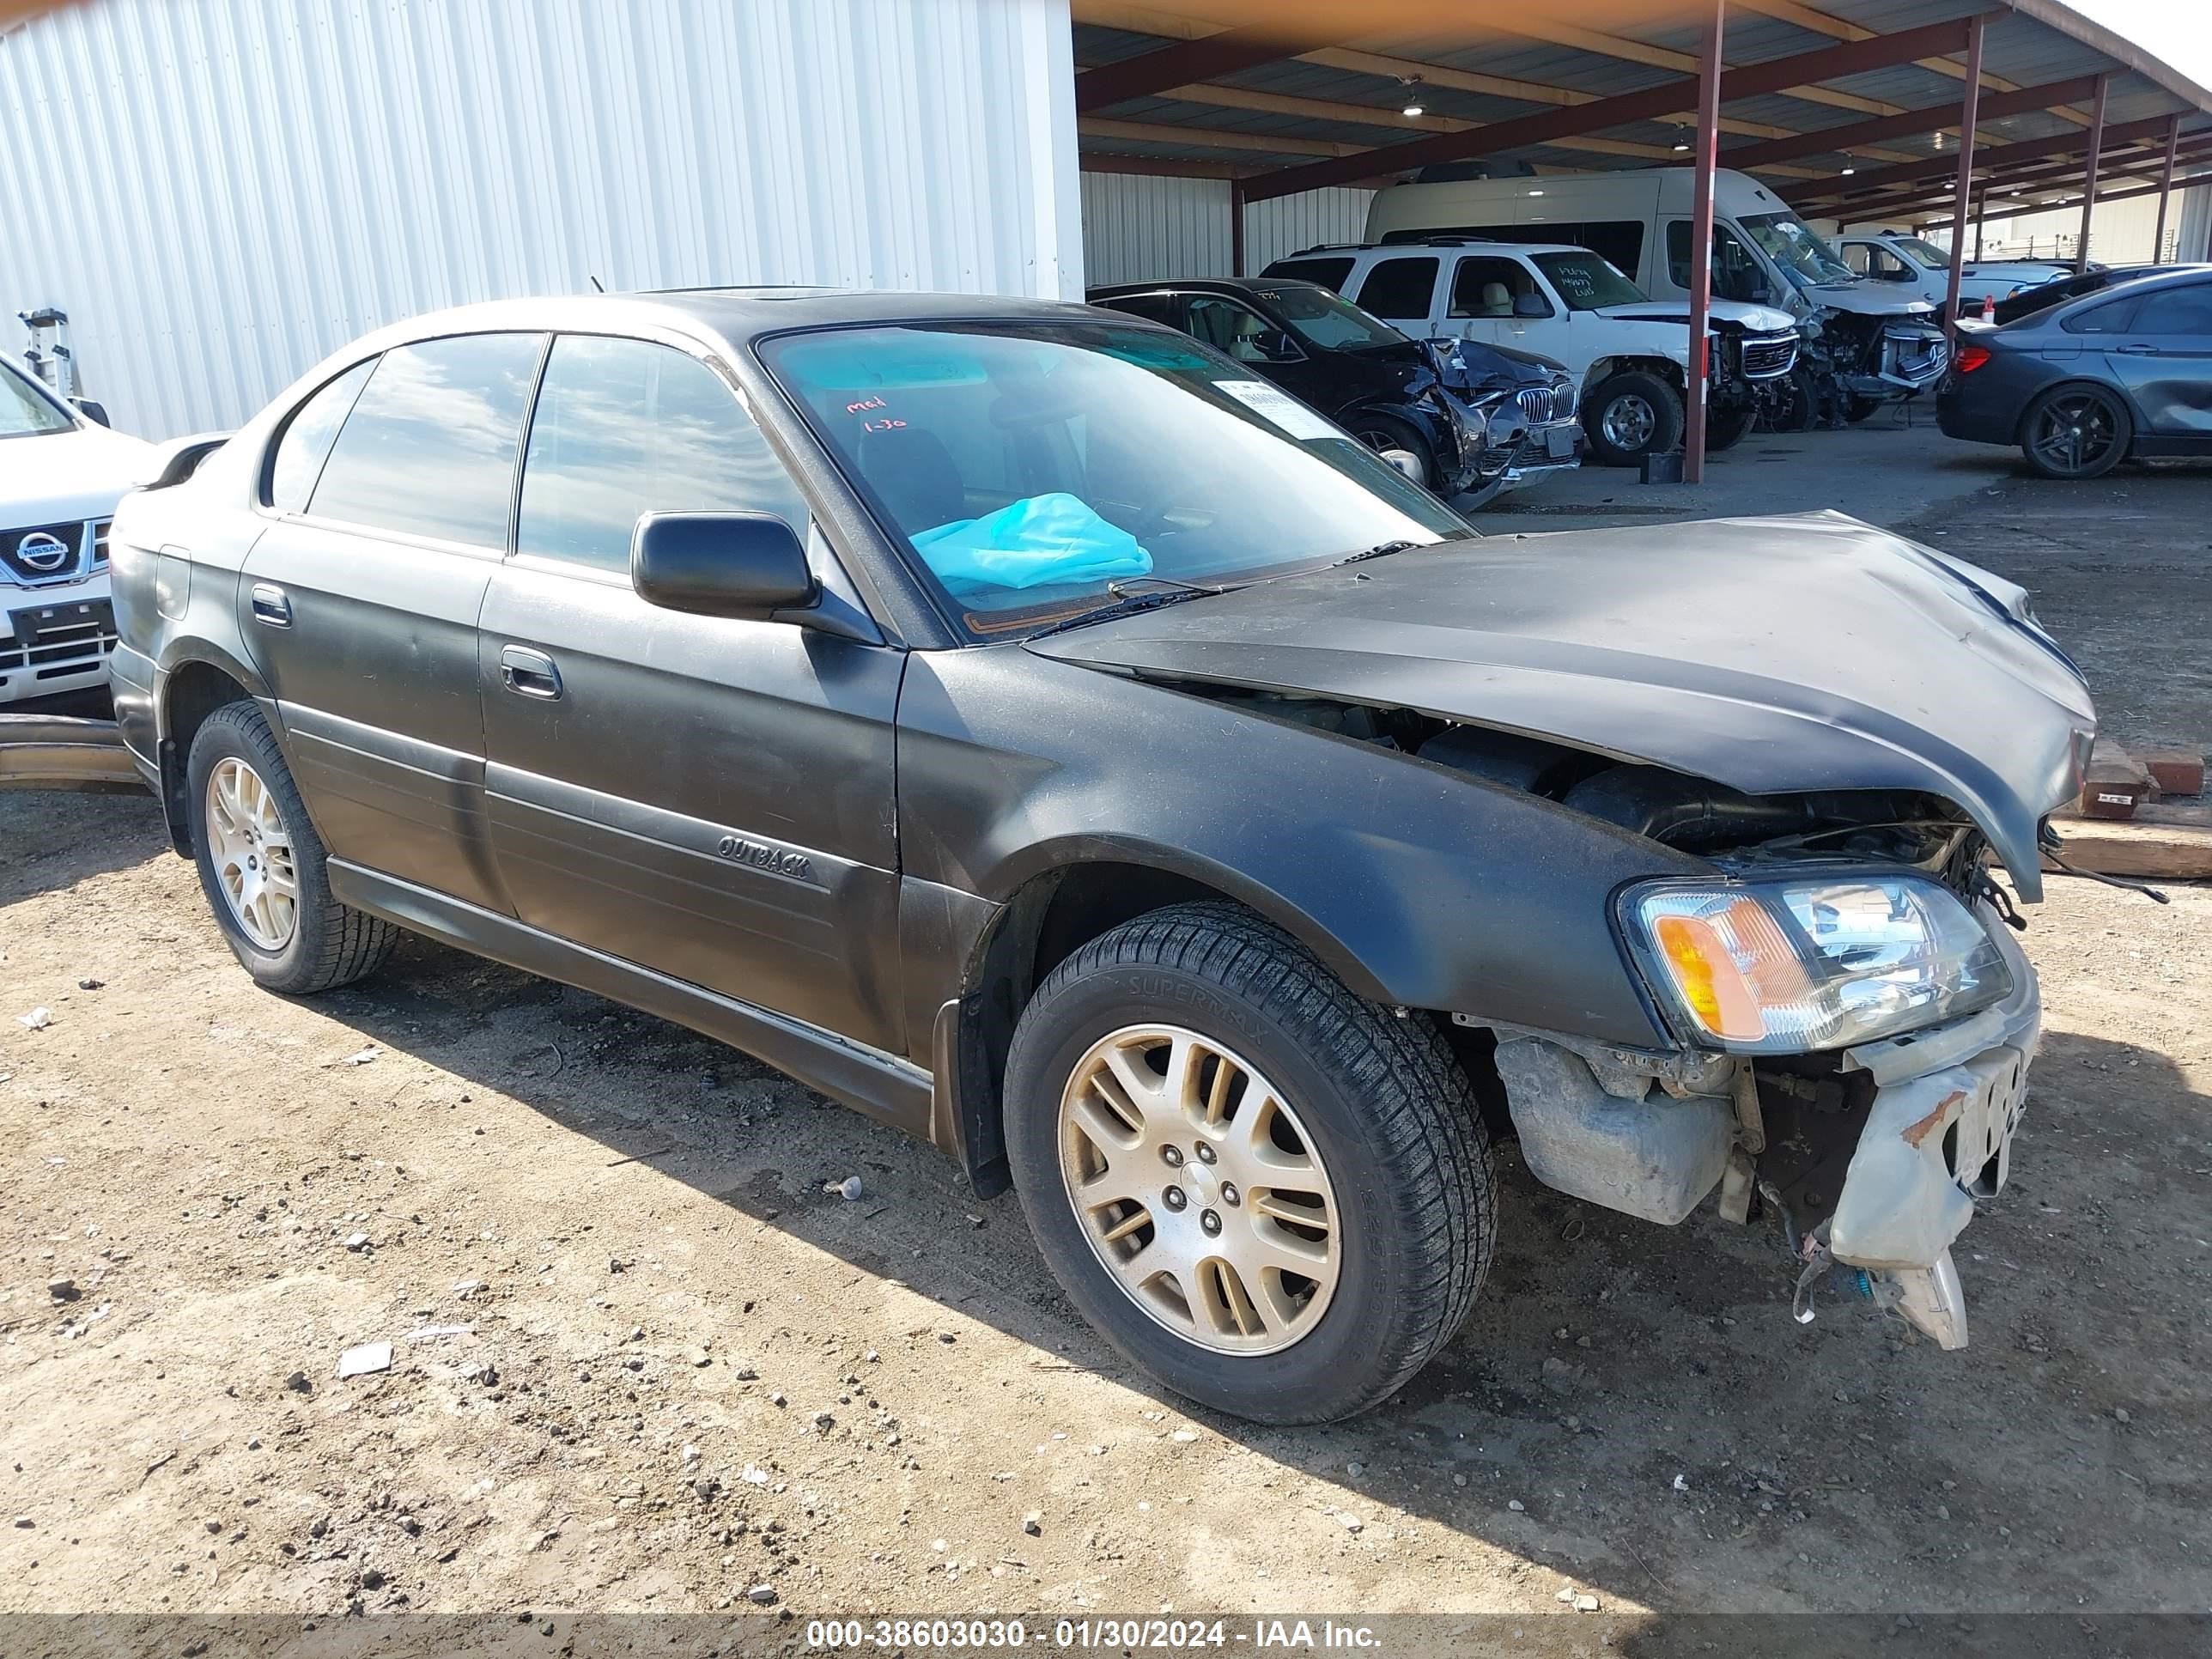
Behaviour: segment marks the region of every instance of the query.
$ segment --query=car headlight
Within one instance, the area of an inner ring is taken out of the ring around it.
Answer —
[[[1796,1052],[1844,1047],[1937,1023],[1999,1001],[2013,988],[2004,960],[1982,922],[1946,888],[1919,878],[1872,875],[1741,885],[1649,884],[1626,890],[1620,908],[1624,929],[1644,974],[1689,1033],[1732,1052]]]

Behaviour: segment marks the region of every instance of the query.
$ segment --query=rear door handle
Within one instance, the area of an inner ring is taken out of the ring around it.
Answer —
[[[281,587],[270,583],[257,582],[251,589],[250,601],[253,617],[259,623],[272,627],[289,628],[292,625],[293,617],[289,598]]]
[[[562,694],[562,684],[556,664],[547,653],[509,643],[501,648],[500,659],[502,682],[508,690],[518,695],[544,700],[558,699]]]

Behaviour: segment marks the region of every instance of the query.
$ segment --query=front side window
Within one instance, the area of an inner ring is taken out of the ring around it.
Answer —
[[[1787,211],[1741,216],[1736,221],[1746,234],[1793,279],[1809,284],[1850,283],[1855,275],[1816,233],[1795,215]]]
[[[1103,306],[1180,330],[1183,328],[1181,296],[1169,292],[1119,296],[1099,301]]]
[[[0,439],[64,432],[74,429],[75,421],[62,407],[11,367],[0,363]]]
[[[1915,237],[1895,238],[1895,244],[1911,259],[1926,270],[1948,271],[1950,259],[1948,251],[1922,238]]]
[[[539,334],[489,333],[428,340],[389,349],[378,362],[339,432],[310,497],[313,514],[384,531],[501,550],[505,546],[521,427],[544,341]]]
[[[976,638],[1023,630],[1112,602],[1111,585],[1236,584],[1304,568],[1388,541],[1423,544],[1474,534],[1457,515],[1313,410],[1231,361],[1153,331],[1103,322],[1005,322],[846,328],[778,337],[762,345],[764,362],[797,401],[836,463]]]
[[[1396,322],[1425,321],[1430,317],[1439,261],[1433,256],[1422,257],[1398,257],[1380,260],[1369,270],[1357,298],[1360,307],[1374,315]]]
[[[1305,342],[1322,349],[1361,350],[1401,346],[1408,343],[1407,335],[1328,290],[1297,284],[1259,290],[1259,297],[1272,307],[1273,314]]]
[[[1717,222],[1713,228],[1711,285],[1714,296],[1753,304],[1771,299],[1765,271],[1756,255],[1726,225]],[[1669,279],[1675,288],[1687,289],[1690,277],[1689,246],[1692,227],[1688,220],[1670,221],[1667,234]]]
[[[1193,295],[1187,301],[1188,332],[1238,362],[1249,363],[1277,363],[1297,360],[1301,355],[1285,331],[1240,301],[1209,295]]]
[[[1623,273],[1594,252],[1540,252],[1530,256],[1572,311],[1589,311],[1608,306],[1641,302],[1645,296]]]
[[[2132,331],[2144,336],[2212,337],[2212,285],[2201,284],[2159,289],[2141,298]]]
[[[809,518],[803,495],[731,389],[707,364],[672,347],[632,338],[562,335],[551,347],[531,422],[516,528],[516,553],[626,575],[636,520],[650,511],[761,511],[781,517],[803,536]]]
[[[268,504],[283,511],[295,512],[306,509],[334,441],[376,362],[372,358],[345,371],[313,392],[291,416],[271,457],[267,492]]]

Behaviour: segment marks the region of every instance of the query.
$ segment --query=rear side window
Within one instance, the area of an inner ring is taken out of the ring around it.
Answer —
[[[2136,297],[2130,296],[2090,307],[2064,319],[2061,325],[2066,331],[2080,334],[2108,335],[2125,333],[2130,331],[2139,302]]]
[[[372,358],[344,372],[313,393],[292,415],[271,458],[267,491],[268,504],[285,512],[305,510],[337,434],[353,406],[376,361]]]
[[[517,525],[517,553],[627,574],[633,534],[639,516],[649,511],[747,510],[775,514],[804,535],[809,515],[799,490],[729,386],[707,364],[672,347],[629,338],[562,335],[552,345],[531,424]]]
[[[1392,258],[1378,261],[1367,274],[1357,299],[1359,305],[1371,313],[1394,321],[1414,320],[1425,321],[1430,314],[1439,262],[1434,256]]]
[[[2132,331],[2143,335],[2212,337],[2212,285],[2195,285],[2160,290],[2141,297]]]
[[[538,334],[494,333],[448,337],[392,348],[380,359],[332,446],[310,501],[313,514],[380,530],[504,550],[522,423],[544,340]]]
[[[1571,239],[1595,253],[1632,278],[1638,270],[1646,228],[1642,221],[1625,220],[1610,222],[1585,222]]]
[[[1288,278],[1311,282],[1340,294],[1353,267],[1354,260],[1348,257],[1333,258],[1296,258],[1277,261],[1267,266],[1264,274],[1268,277]]]
[[[1543,296],[1533,273],[1517,259],[1496,257],[1463,257],[1459,260],[1454,279],[1449,314],[1455,318],[1502,319],[1515,316],[1515,301],[1527,295],[1542,299],[1545,316],[1552,313],[1550,301]]]
[[[1183,326],[1181,311],[1182,302],[1179,296],[1170,294],[1146,294],[1115,297],[1100,302],[1104,307],[1181,330]]]

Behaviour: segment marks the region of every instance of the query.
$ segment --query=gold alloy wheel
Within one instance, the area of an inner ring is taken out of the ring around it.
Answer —
[[[1116,1030],[1092,1045],[1073,1068],[1060,1107],[1061,1176],[1086,1239],[1115,1281],[1149,1316],[1174,1333],[1213,1352],[1251,1355],[1285,1350],[1313,1331],[1330,1303],[1342,1265],[1339,1211],[1328,1176],[1304,1127],[1279,1090],[1227,1047],[1176,1024],[1140,1024]]]
[[[291,839],[271,793],[259,775],[242,760],[228,757],[218,763],[208,778],[204,813],[210,860],[234,918],[252,942],[266,951],[279,952],[290,942],[298,924],[298,877]]]

